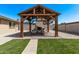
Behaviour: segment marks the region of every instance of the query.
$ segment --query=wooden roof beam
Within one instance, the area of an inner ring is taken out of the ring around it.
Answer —
[[[21,16],[58,16],[55,14],[21,14]]]

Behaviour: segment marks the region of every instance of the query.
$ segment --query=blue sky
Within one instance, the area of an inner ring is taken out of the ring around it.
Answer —
[[[59,23],[68,22],[66,23],[71,22],[79,21],[79,4],[44,4],[42,5],[50,9],[51,9],[56,11],[62,14],[60,15],[58,21],[59,19]],[[20,18],[19,17],[17,14],[22,11],[27,10],[27,9],[32,7],[37,5],[35,4],[0,4],[0,15],[2,15],[16,20]]]

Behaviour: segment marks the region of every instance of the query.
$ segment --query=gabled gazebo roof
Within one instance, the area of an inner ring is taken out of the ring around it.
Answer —
[[[42,9],[45,9],[47,13],[48,11],[50,14],[55,13],[57,15],[61,14],[60,13],[50,9],[44,6],[39,4],[40,5],[37,5],[33,7],[23,11],[18,14],[18,15],[22,14],[26,14],[31,11],[34,9],[38,9],[36,8],[40,9],[38,8]],[[31,13],[29,13],[29,14],[30,14]]]

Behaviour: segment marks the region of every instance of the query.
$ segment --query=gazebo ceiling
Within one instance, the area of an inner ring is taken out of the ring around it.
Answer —
[[[43,9],[45,9],[45,14],[53,14],[57,15],[61,14],[55,11],[45,7],[41,5],[37,5],[37,6],[31,8],[27,10],[21,12],[17,15],[19,15],[23,14],[21,15],[25,14],[29,14],[28,17],[30,14],[33,14],[35,8],[35,14],[39,14],[43,14]],[[40,15],[36,15],[38,16]],[[33,15],[31,15],[31,16],[32,16]]]

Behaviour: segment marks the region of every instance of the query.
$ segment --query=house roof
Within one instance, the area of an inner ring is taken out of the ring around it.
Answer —
[[[0,15],[0,19],[3,20],[15,22],[19,22],[17,21],[12,19],[4,16]]]

